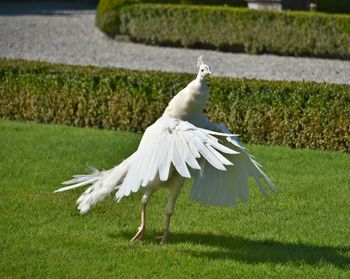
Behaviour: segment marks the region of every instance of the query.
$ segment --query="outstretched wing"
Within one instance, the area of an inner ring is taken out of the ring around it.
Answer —
[[[219,172],[209,164],[205,164],[203,171],[199,172],[197,171],[194,177],[193,185],[190,194],[190,198],[203,204],[218,205],[233,205],[237,203],[237,199],[239,198],[244,202],[248,201],[249,189],[249,177],[253,177],[258,185],[262,193],[266,196],[268,196],[264,183],[271,189],[275,191],[275,186],[261,169],[261,167],[247,151],[235,135],[227,136],[224,145],[240,154],[232,155],[225,156],[234,164],[227,167],[227,172]],[[227,134],[231,134],[229,130],[223,125],[213,124],[214,129]]]
[[[132,192],[137,192],[141,187],[145,187],[159,175],[159,178],[162,182],[168,180],[172,165],[180,175],[187,178],[191,177],[190,172],[187,166],[197,170],[202,169],[196,160],[203,156],[208,164],[219,171],[226,170],[226,166],[233,165],[220,152],[228,154],[236,154],[237,152],[221,144],[216,136],[229,136],[229,135],[199,128],[193,125],[188,122],[177,119],[171,117],[163,116],[152,125],[146,129],[139,146],[134,159],[122,184],[116,194],[116,199],[119,200],[124,196],[128,196]]]

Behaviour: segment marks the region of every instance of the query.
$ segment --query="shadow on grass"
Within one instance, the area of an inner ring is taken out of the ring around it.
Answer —
[[[209,249],[206,250],[193,248],[185,250],[186,254],[190,254],[194,257],[203,257],[216,260],[225,259],[231,259],[237,261],[253,264],[264,263],[291,263],[296,265],[303,264],[315,265],[316,264],[330,264],[342,269],[350,267],[350,257],[342,255],[350,251],[350,247],[341,247],[317,246],[301,243],[287,243],[270,240],[253,240],[239,236],[229,235],[222,235],[194,233],[172,233],[169,238],[169,245],[189,243],[195,245],[207,246]],[[144,242],[156,242],[155,237],[158,236],[159,232],[148,231]],[[122,237],[130,239],[133,236],[131,232],[125,232]]]

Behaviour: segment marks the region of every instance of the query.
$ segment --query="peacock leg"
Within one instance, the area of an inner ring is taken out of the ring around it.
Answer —
[[[146,207],[150,197],[151,193],[147,191],[146,191],[142,198],[141,203],[141,223],[136,234],[135,235],[131,240],[131,241],[135,241],[142,240],[144,236],[145,228],[145,221]]]
[[[164,244],[167,243],[169,234],[170,221],[171,217],[173,214],[176,201],[179,194],[184,184],[185,180],[184,178],[179,175],[175,175],[171,182],[172,184],[169,189],[169,194],[167,208],[165,219],[163,234],[160,238],[161,239],[160,244]]]

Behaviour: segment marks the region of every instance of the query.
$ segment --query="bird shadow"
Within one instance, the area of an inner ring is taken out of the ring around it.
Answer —
[[[296,265],[306,264],[310,265],[325,264],[330,264],[342,269],[349,268],[350,262],[350,257],[344,255],[350,252],[350,246],[346,247],[335,247],[324,245],[320,246],[302,243],[290,243],[271,240],[256,240],[234,235],[219,235],[208,233],[175,233],[170,234],[169,245],[184,244],[191,244],[188,249],[187,247],[183,250],[186,254],[194,257],[214,259],[215,260],[233,260],[250,264],[269,263],[281,264],[286,263],[290,263]],[[158,242],[154,238],[159,235],[159,232],[152,231],[148,231],[147,236],[143,242],[152,243]],[[132,237],[132,232],[124,232],[121,237],[129,239]],[[199,249],[192,245],[208,247],[208,249]],[[117,237],[111,235],[110,237]]]

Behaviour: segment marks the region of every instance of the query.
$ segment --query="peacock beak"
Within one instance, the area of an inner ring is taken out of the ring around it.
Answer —
[[[211,69],[212,68],[208,67],[208,74],[211,75]]]

